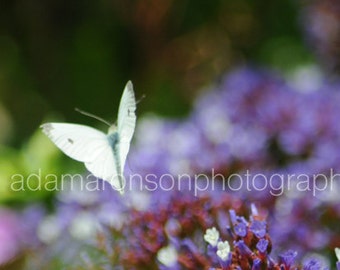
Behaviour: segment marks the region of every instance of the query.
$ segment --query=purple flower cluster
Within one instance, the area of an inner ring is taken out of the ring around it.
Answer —
[[[238,216],[232,206],[238,207],[238,212],[247,213],[240,201],[232,200],[227,196],[219,197],[219,204],[211,202],[211,198],[207,197],[198,198],[178,193],[165,205],[160,206],[152,211],[130,211],[125,225],[121,230],[109,229],[109,233],[114,236],[111,249],[104,248],[103,253],[110,259],[106,260],[108,265],[119,265],[125,269],[166,269],[170,270],[191,269],[214,269],[219,270],[238,269],[242,270],[263,269],[285,270],[312,269],[327,269],[327,263],[319,256],[311,256],[304,258],[300,263],[301,257],[296,251],[289,250],[284,252],[273,245],[268,229],[270,225],[253,204],[251,208],[252,212],[248,221],[244,216]],[[101,242],[100,246],[106,246],[110,240],[108,232],[102,232]],[[104,265],[94,269],[106,269]],[[270,253],[278,254],[275,259]]]
[[[193,113],[184,121],[168,121],[153,117],[146,118],[141,121],[136,137],[137,142],[130,156],[130,167],[143,174],[153,173],[160,175],[167,173],[175,175],[183,173],[192,175],[202,173],[209,175],[212,169],[226,177],[234,173],[243,174],[247,169],[254,173],[260,172],[267,177],[274,174],[287,175],[306,175],[305,185],[309,186],[302,191],[288,186],[279,194],[270,193],[269,187],[259,190],[240,189],[235,192],[229,190],[228,195],[248,201],[256,201],[268,210],[268,220],[275,225],[270,227],[272,242],[284,249],[294,248],[301,254],[311,251],[329,254],[340,242],[340,230],[336,225],[340,217],[339,198],[336,194],[339,189],[340,155],[340,126],[337,121],[340,117],[340,101],[339,84],[321,80],[319,85],[304,85],[302,88],[301,83],[286,81],[272,73],[247,68],[236,70],[226,76],[215,90],[201,96],[195,103]],[[313,175],[322,174],[325,178],[313,179]],[[336,176],[330,187],[329,182],[332,173]],[[328,182],[327,190],[320,189]],[[319,189],[312,193],[313,185]],[[298,179],[292,178],[291,183],[296,183]],[[280,182],[274,182],[274,186]]]
[[[274,74],[253,69],[245,68],[230,73],[215,90],[200,97],[195,103],[193,112],[186,121],[165,121],[161,119],[149,117],[139,122],[139,131],[136,136],[137,144],[134,152],[130,157],[130,162],[134,170],[140,172],[167,173],[198,173],[209,172],[213,167],[216,171],[226,174],[246,169],[275,170],[282,169],[293,172],[300,171],[307,173],[322,172],[330,169],[340,169],[340,152],[338,151],[340,143],[340,128],[338,121],[340,114],[340,95],[338,91],[339,84],[322,83],[318,89],[308,92],[302,92],[298,89]]]
[[[252,205],[252,213],[248,221],[242,216],[237,216],[234,210],[229,210],[230,220],[231,226],[225,227],[229,232],[230,245],[228,241],[221,241],[219,235],[219,231],[214,227],[207,230],[204,238],[209,244],[209,250],[213,258],[219,262],[217,266],[210,269],[221,269],[225,270],[234,269],[242,269],[246,270],[261,269],[286,270],[293,269],[327,269],[318,258],[314,258],[310,257],[301,264],[297,263],[297,252],[290,250],[280,254],[276,260],[272,258],[270,254],[273,248],[271,239],[268,233],[266,220],[258,212],[254,205]]]
[[[149,198],[137,192],[132,192],[122,197],[114,191],[105,186],[105,191],[91,192],[84,190],[60,192],[59,201],[56,213],[46,216],[38,227],[38,236],[41,242],[40,249],[41,257],[31,259],[29,263],[30,269],[39,269],[51,267],[58,262],[65,266],[87,269],[111,269],[119,266],[125,269],[205,269],[211,264],[210,260],[204,253],[203,233],[208,227],[214,226],[222,230],[226,217],[223,209],[233,208],[240,212],[246,212],[241,201],[227,196],[222,192],[196,197],[190,193],[177,191],[164,196],[162,191],[155,191]],[[82,259],[75,262],[74,257],[81,253]],[[142,210],[142,204],[146,205]]]
[[[146,211],[131,211],[122,230],[114,234],[122,234],[122,238],[118,245],[114,245],[115,253],[120,255],[118,264],[123,266],[128,269],[206,269],[211,263],[208,257],[204,255],[202,236],[206,228],[213,225],[221,229],[224,224],[225,217],[222,209],[233,207],[242,210],[242,204],[239,200],[232,199],[227,196],[220,195],[218,200],[212,200],[211,196],[194,197],[191,193],[174,192],[167,202],[155,205]],[[169,259],[169,253],[173,255]]]

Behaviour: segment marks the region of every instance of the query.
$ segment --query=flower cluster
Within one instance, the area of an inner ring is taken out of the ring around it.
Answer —
[[[246,213],[245,205],[238,198],[233,198],[224,192],[220,191],[210,191],[200,196],[195,196],[191,193],[184,191],[176,191],[166,194],[161,189],[149,194],[143,194],[136,191],[128,193],[122,197],[114,191],[109,189],[109,183],[104,190],[95,192],[80,188],[61,191],[55,213],[43,216],[37,230],[37,235],[40,242],[35,246],[39,251],[40,256],[28,259],[28,269],[48,269],[57,264],[68,269],[75,267],[79,269],[110,269],[114,266],[119,266],[125,269],[206,269],[212,262],[206,254],[203,238],[204,231],[212,225],[222,231],[225,226],[227,218],[225,210],[232,208],[241,213]],[[81,260],[73,261],[76,254],[81,254]],[[227,232],[222,236],[226,237]]]
[[[340,215],[338,191],[339,187],[339,177],[334,179],[332,187],[322,190],[322,186],[330,179],[332,173],[336,175],[340,170],[340,129],[338,122],[340,115],[338,84],[326,82],[319,73],[319,81],[311,85],[297,75],[294,80],[286,81],[272,73],[247,68],[235,70],[225,77],[217,88],[203,95],[195,102],[193,112],[186,120],[176,121],[169,121],[153,117],[141,119],[136,138],[136,144],[130,156],[130,166],[140,173],[154,173],[160,175],[167,173],[176,175],[183,173],[193,174],[202,173],[209,175],[212,169],[225,176],[249,170],[267,175],[280,174],[284,175],[295,174],[305,174],[307,178],[305,184],[313,184],[320,189],[313,193],[310,186],[303,191],[287,187],[283,193],[275,196],[266,189],[249,191],[245,188],[236,192],[229,192],[228,196],[259,203],[267,209],[269,222],[276,224],[270,227],[271,237],[275,243],[283,249],[293,248],[301,254],[311,251],[329,254],[333,248],[340,243],[338,223]],[[326,179],[313,179],[312,175],[323,174]],[[297,180],[293,178],[292,183]]]
[[[245,270],[262,269],[284,270],[295,269],[326,269],[322,262],[317,258],[310,257],[301,264],[298,264],[296,260],[298,253],[295,251],[289,250],[279,255],[277,260],[273,259],[270,254],[273,248],[271,239],[268,233],[266,220],[260,215],[254,205],[252,205],[252,213],[248,221],[242,216],[237,216],[234,210],[229,210],[231,225],[226,227],[232,242],[232,248],[227,240],[225,241],[220,240],[220,236],[219,232],[215,227],[207,229],[204,237],[205,241],[209,243],[208,250],[212,257],[218,259],[218,266],[210,269],[221,269],[225,270],[234,269],[241,269]]]
[[[130,211],[124,226],[119,230],[110,229],[111,233],[120,239],[113,244],[114,254],[119,254],[117,260],[116,264],[121,265],[127,269],[206,269],[211,263],[210,259],[205,255],[203,241],[201,237],[206,229],[211,226],[222,228],[226,217],[222,209],[235,208],[241,212],[245,211],[240,201],[221,194],[215,194],[218,198],[213,198],[207,194],[200,197],[195,197],[191,194],[176,191],[167,200],[157,204],[157,199],[162,196],[162,192],[156,192],[153,197],[154,200],[147,211]]]

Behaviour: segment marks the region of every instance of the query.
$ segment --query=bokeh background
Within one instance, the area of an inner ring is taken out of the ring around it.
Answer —
[[[1,5],[1,61],[2,143],[19,149],[45,119],[54,113],[64,120],[91,122],[74,112],[74,107],[79,107],[109,119],[114,120],[122,89],[129,78],[134,82],[138,99],[145,93],[146,97],[139,105],[139,114],[150,111],[167,116],[182,116],[187,113],[197,92],[212,84],[231,68],[248,63],[254,63],[290,72],[301,65],[314,63],[315,51],[311,51],[313,43],[308,41],[305,24],[309,24],[304,17],[305,7],[298,1],[274,1],[270,4],[265,1],[181,1],[169,0],[161,2],[149,1],[65,1],[3,1]]]
[[[164,123],[171,122],[165,130],[176,130],[178,123],[193,121],[193,117],[211,98],[199,98],[217,89],[226,89],[226,104],[235,110],[227,113],[232,121],[248,124],[254,104],[264,108],[285,106],[277,103],[276,96],[288,104],[303,92],[319,92],[315,96],[305,99],[298,97],[298,101],[293,104],[302,108],[299,115],[311,114],[298,122],[299,140],[284,133],[281,144],[274,140],[282,130],[265,129],[266,122],[261,119],[247,131],[250,138],[265,130],[269,143],[264,143],[260,153],[265,153],[272,158],[271,162],[263,162],[251,157],[241,157],[232,153],[234,160],[218,156],[221,160],[214,165],[228,164],[228,170],[222,170],[225,175],[252,166],[258,170],[297,168],[296,160],[305,160],[312,151],[310,145],[318,144],[318,135],[308,137],[302,127],[316,115],[324,123],[332,115],[339,115],[336,105],[338,87],[340,40],[340,4],[335,0],[277,0],[273,1],[249,0],[206,1],[202,0],[135,0],[65,1],[64,0],[0,1],[0,199],[2,209],[0,213],[0,239],[0,261],[5,269],[18,269],[26,255],[26,244],[6,246],[22,237],[15,234],[11,239],[10,229],[20,225],[20,220],[30,214],[31,228],[33,232],[42,218],[56,210],[55,200],[57,194],[46,190],[19,192],[13,192],[9,187],[14,174],[30,175],[40,168],[43,175],[48,173],[85,172],[82,164],[77,163],[60,153],[39,130],[39,125],[47,120],[82,123],[102,129],[107,128],[95,120],[85,117],[73,110],[77,107],[114,122],[122,90],[128,79],[133,81],[137,99],[146,96],[138,103],[137,120],[152,114]],[[140,138],[131,161],[135,170],[151,171],[162,166],[136,165],[150,142],[161,140],[160,133],[151,133],[144,121],[144,129],[137,134]],[[247,96],[252,86],[261,88],[266,83],[275,90],[268,90],[270,99],[263,101],[260,94]],[[334,131],[331,136],[326,138],[329,148],[336,149],[340,132]],[[335,243],[325,248],[326,244],[320,249],[334,261],[329,250],[334,247]],[[335,159],[315,170],[323,171],[339,160]],[[237,89],[244,81],[249,83],[247,91]],[[307,146],[296,146],[296,141],[309,140]],[[274,123],[284,123],[288,120],[281,115]],[[321,129],[326,129],[337,124],[335,120]],[[240,105],[240,120],[236,116],[238,108],[232,104]],[[236,74],[236,79],[225,79],[228,74]],[[331,215],[325,206],[321,212]],[[250,100],[242,103],[241,99],[246,96]],[[190,129],[182,133],[191,136]],[[218,101],[212,95],[211,103]],[[268,199],[263,199],[264,206],[268,203]],[[288,129],[297,130],[292,124]],[[283,90],[286,86],[295,89]],[[332,88],[331,95],[326,88]]]

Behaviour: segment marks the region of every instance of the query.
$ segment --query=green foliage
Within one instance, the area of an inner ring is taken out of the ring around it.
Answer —
[[[80,168],[76,162],[72,163],[66,161],[62,154],[39,129],[37,130],[23,147],[19,150],[0,145],[0,194],[1,202],[31,202],[40,199],[47,198],[51,192],[54,192],[60,183],[61,175],[68,173],[78,173],[85,169]]]

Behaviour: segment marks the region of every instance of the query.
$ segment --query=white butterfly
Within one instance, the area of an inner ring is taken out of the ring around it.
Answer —
[[[88,170],[95,176],[111,183],[113,187],[123,193],[124,189],[125,181],[123,174],[124,167],[126,159],[130,146],[130,142],[134,132],[136,120],[135,109],[136,111],[136,102],[132,84],[130,80],[126,85],[120,102],[118,114],[117,125],[111,125],[107,134],[90,127],[78,124],[60,123],[48,123],[41,125],[42,130],[52,141],[59,148],[67,155],[75,160],[83,162]]]

